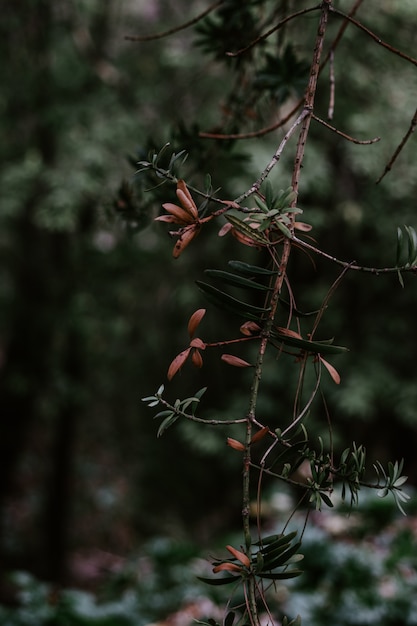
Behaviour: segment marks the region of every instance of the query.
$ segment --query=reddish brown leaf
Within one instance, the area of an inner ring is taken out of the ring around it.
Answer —
[[[218,236],[222,237],[226,235],[227,233],[231,231],[233,227],[232,227],[231,223],[227,222],[221,227],[221,228],[218,233]]]
[[[195,221],[191,215],[185,210],[177,205],[170,203],[165,203],[161,206],[169,213],[178,219],[178,222],[184,224],[190,224]]]
[[[175,358],[171,363],[168,370],[167,377],[169,382],[182,366],[187,359],[192,348],[187,348],[187,349],[178,354]]]
[[[177,184],[177,188],[176,192],[177,196],[183,207],[194,219],[194,220],[198,219],[198,211],[193,199],[186,185],[185,181],[179,180]]]
[[[221,571],[227,571],[236,572],[240,573],[242,570],[241,566],[239,566],[236,564],[225,562],[227,563],[222,563],[218,565],[213,568],[213,573],[217,573]]]
[[[174,247],[173,254],[173,258],[178,258],[183,251],[199,233],[200,225],[197,223],[195,223],[183,229],[183,230],[179,236],[177,241]]]
[[[339,374],[335,368],[328,362],[319,355],[320,362],[325,366],[334,382],[339,385],[341,381],[341,378]]]
[[[231,447],[236,450],[240,451],[244,451],[246,449],[245,448],[244,444],[232,438],[228,437],[227,440],[227,445]]]
[[[206,344],[199,338],[193,338],[190,343],[190,347],[203,350],[206,348]]]
[[[309,224],[302,222],[295,222],[294,224],[294,228],[300,231],[307,232],[311,231],[312,230],[312,226]]]
[[[198,368],[201,368],[203,364],[203,360],[201,355],[199,351],[197,350],[193,350],[192,352],[191,359],[194,366]]]
[[[240,330],[241,333],[246,336],[250,336],[254,334],[257,334],[261,329],[259,325],[256,322],[252,321],[248,321],[241,325]]]
[[[259,441],[265,437],[269,431],[269,428],[267,427],[262,427],[251,439],[251,444],[255,443],[258,441]]]
[[[240,367],[242,368],[247,367],[251,367],[251,364],[244,360],[234,355],[228,354],[224,354],[221,356],[221,360],[230,365],[236,367]]]
[[[236,549],[232,546],[227,544],[226,548],[232,555],[246,567],[249,568],[250,566],[250,560],[246,554]]]
[[[189,320],[188,325],[188,332],[191,340],[192,336],[193,337],[196,330],[206,312],[206,309],[197,309],[192,315]]]
[[[294,338],[298,339],[302,339],[302,336],[298,333],[287,328],[281,327],[277,327],[277,329],[281,335],[283,335]]]
[[[172,215],[162,215],[160,216],[155,218],[155,221],[159,221],[169,223],[173,223],[181,225],[184,223],[176,217]]]

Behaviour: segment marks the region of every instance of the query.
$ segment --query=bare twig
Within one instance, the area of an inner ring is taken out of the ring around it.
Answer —
[[[405,272],[403,271],[417,273],[417,266],[400,266],[379,268],[375,267],[370,267],[358,265],[355,261],[349,262],[343,261],[304,241],[293,235],[291,241],[327,259],[334,263],[350,270],[359,271],[369,273],[376,275],[392,273]]]
[[[349,141],[361,145],[369,145],[380,141],[380,137],[376,137],[372,139],[366,140],[360,140],[353,137],[339,130],[333,126],[329,124],[314,114],[312,116],[313,119],[335,133]]]
[[[409,128],[402,140],[395,151],[380,177],[377,179],[376,183],[379,184],[386,174],[391,170],[394,163],[400,153],[404,147],[406,143],[410,137],[414,132],[417,126],[417,109],[416,109]]]
[[[294,191],[298,195],[299,178],[305,151],[305,145],[309,130],[311,120],[313,113],[314,103],[317,86],[317,82],[320,70],[320,62],[324,40],[331,0],[324,0],[321,6],[321,15],[316,38],[308,84],[305,97],[305,110],[308,114],[304,118],[298,141],[294,163],[292,179],[292,186]],[[293,206],[296,206],[297,197],[293,202]]]
[[[335,50],[331,49],[329,58],[330,66],[329,74],[330,90],[329,102],[328,113],[328,119],[332,120],[333,119],[335,99],[335,85],[334,62],[334,51]]]
[[[394,54],[417,66],[417,59],[414,58],[404,53],[400,50],[389,44],[384,41],[373,32],[351,16],[331,6],[330,9],[331,12],[345,18],[346,19],[353,24],[358,28],[364,32],[375,41],[375,42]]]
[[[124,39],[129,41],[136,42],[147,42],[157,40],[169,36],[187,28],[195,24],[219,6],[224,3],[225,0],[219,0],[211,5],[204,11],[195,17],[184,23],[178,26],[162,32],[157,34],[141,36],[125,36]]]
[[[244,133],[224,134],[220,133],[200,132],[198,137],[213,139],[227,140],[234,139],[232,140],[248,139],[263,136],[285,125],[294,115],[301,106],[303,102],[303,98],[301,98],[286,116],[273,124],[260,130]]]
[[[262,35],[256,38],[245,47],[237,51],[233,52],[227,52],[226,54],[231,57],[235,57],[240,55],[248,51],[258,44],[262,41],[266,39],[272,34],[281,28],[287,23],[293,19],[297,18],[304,14],[320,9],[320,4],[316,5],[316,6],[304,9],[290,15],[285,18],[279,22],[269,30]]]
[[[267,177],[273,168],[278,162],[286,145],[298,126],[298,125],[302,123],[309,113],[309,109],[304,109],[287,132],[279,145],[271,160],[259,177],[245,193],[234,200],[238,204],[242,201],[258,191],[260,187]]]

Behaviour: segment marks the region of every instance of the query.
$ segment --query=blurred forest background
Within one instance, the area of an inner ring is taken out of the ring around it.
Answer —
[[[236,197],[268,162],[282,134],[228,143],[198,138],[197,130],[228,130],[226,103],[235,65],[225,68],[214,52],[206,56],[207,32],[201,27],[148,43],[130,43],[124,36],[159,32],[204,11],[205,2],[182,0],[4,0],[1,23],[0,164],[0,346],[1,368],[0,397],[0,561],[3,572],[22,569],[55,583],[90,585],[90,559],[125,558],[154,536],[186,537],[204,544],[240,521],[238,481],[230,454],[222,455],[224,432],[197,436],[192,424],[183,424],[158,440],[151,412],[139,401],[165,383],[168,363],[183,347],[188,315],[206,303],[193,284],[206,267],[221,267],[233,254],[233,242],[220,240],[212,227],[177,262],[171,262],[172,246],[164,227],[152,222],[173,191],[167,185],[147,194],[148,181],[135,176],[136,162],[170,140],[172,149],[190,152],[183,176],[198,182],[209,172],[224,198]],[[417,145],[413,137],[381,184],[374,184],[410,124],[417,102],[417,68],[388,53],[358,30],[350,26],[335,58],[336,84],[335,123],[349,134],[365,139],[381,135],[382,141],[371,146],[355,146],[318,126],[313,128],[305,164],[299,202],[319,244],[330,254],[367,265],[395,265],[396,227],[404,223],[417,227]],[[336,361],[343,380],[339,388],[329,385],[326,398],[339,430],[337,444],[343,446],[343,433],[367,447],[369,460],[405,459],[404,473],[417,485],[417,280],[415,275],[404,275],[404,290],[395,276],[354,275],[348,275],[332,300],[323,331],[351,350]],[[367,0],[357,15],[386,41],[415,57],[415,1]],[[316,20],[306,16],[299,22],[292,52],[298,56],[300,84],[285,75],[285,58],[273,85],[262,75],[252,88],[268,102],[297,98],[304,90],[303,78],[316,27]],[[303,254],[293,254],[292,281],[300,287],[299,308],[317,306],[338,272],[319,259],[316,271]],[[233,415],[246,410],[237,375],[219,367],[210,369],[211,410]],[[288,380],[265,380],[264,412],[277,418],[291,396]],[[206,375],[186,369],[174,393],[192,392],[207,383]],[[256,130],[275,121],[262,117],[262,106],[241,111],[247,129]],[[329,94],[326,74],[317,104],[318,114],[325,119]],[[290,184],[290,163],[284,162],[272,181],[285,188]],[[251,39],[243,30],[230,34],[227,50]],[[342,0],[334,4],[348,12],[351,2]],[[330,26],[336,34],[340,20]]]

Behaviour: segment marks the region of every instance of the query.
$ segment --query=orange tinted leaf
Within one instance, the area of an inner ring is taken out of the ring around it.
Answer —
[[[190,338],[192,338],[197,328],[200,323],[206,312],[206,309],[197,309],[192,315],[189,320],[188,325],[188,331]]]
[[[198,217],[198,213],[197,208],[187,187],[185,182],[183,180],[179,180],[177,184],[177,188],[176,192],[177,196],[185,210],[195,219],[199,218]]]
[[[264,438],[269,431],[269,429],[268,427],[264,427],[258,431],[251,439],[251,444],[255,443],[260,440]]]
[[[282,335],[295,338],[298,339],[302,339],[302,336],[298,333],[289,329],[282,327],[277,327],[277,329],[281,335]]]
[[[169,223],[174,223],[180,225],[184,223],[176,217],[172,215],[161,215],[163,216],[156,217],[154,221],[159,221]]]
[[[255,333],[258,333],[261,329],[259,325],[256,322],[252,321],[248,321],[241,325],[240,330],[241,333],[246,336],[250,336]]]
[[[231,231],[233,227],[232,226],[229,222],[226,222],[221,228],[218,233],[218,236],[222,237],[226,235],[227,233]]]
[[[232,235],[241,243],[250,247],[259,247],[259,243],[236,230],[236,229],[232,228],[231,231]]]
[[[178,258],[183,251],[199,233],[199,224],[194,224],[185,228],[180,235],[174,247],[173,254],[174,258]]]
[[[311,231],[312,230],[312,226],[309,224],[302,222],[295,222],[294,224],[294,228],[300,231],[307,232]]]
[[[206,344],[199,338],[194,338],[190,343],[190,347],[203,350],[206,348]]]
[[[341,378],[339,374],[335,368],[328,362],[319,355],[319,356],[321,363],[325,366],[334,382],[339,385],[341,381]]]
[[[236,450],[240,451],[244,451],[246,449],[245,448],[244,444],[232,438],[228,437],[227,440],[227,445],[231,447]]]
[[[167,377],[170,381],[182,366],[188,357],[190,352],[191,348],[187,348],[187,349],[178,354],[175,358],[171,363],[168,370]]]
[[[215,573],[222,571],[240,572],[242,571],[241,567],[236,564],[225,562],[227,563],[222,563],[214,567],[212,571]]]
[[[190,224],[194,222],[192,216],[186,211],[182,208],[172,203],[165,203],[161,206],[169,213],[178,219],[180,223],[186,224]]]
[[[201,368],[203,364],[203,360],[201,355],[199,351],[197,350],[193,350],[191,358],[193,365],[198,368]]]
[[[250,560],[246,554],[234,548],[233,546],[227,545],[226,548],[232,555],[246,567],[250,568]]]
[[[251,364],[244,360],[234,355],[228,354],[224,354],[221,356],[221,360],[230,365],[236,367],[240,367],[242,368],[247,367],[251,367]]]

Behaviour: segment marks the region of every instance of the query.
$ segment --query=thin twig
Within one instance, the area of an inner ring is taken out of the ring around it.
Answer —
[[[266,135],[283,126],[292,118],[303,102],[303,98],[300,98],[296,104],[286,116],[273,124],[269,126],[256,131],[244,133],[225,134],[219,133],[199,132],[199,137],[212,139],[227,140],[233,139],[234,140],[247,139],[259,137]]]
[[[234,200],[238,204],[253,194],[257,192],[273,168],[278,162],[286,145],[298,126],[307,116],[311,112],[307,109],[304,109],[287,132],[279,145],[271,160],[259,177],[253,184],[250,189]]]
[[[328,117],[329,121],[333,119],[334,112],[335,96],[335,84],[334,61],[334,51],[335,50],[331,49],[329,58],[330,66],[329,72],[330,92],[329,98]]]
[[[296,243],[302,247],[306,248],[319,255],[341,266],[350,270],[366,272],[376,275],[392,273],[405,272],[403,271],[417,273],[417,265],[411,266],[387,267],[381,268],[362,266],[355,263],[357,262],[348,262],[341,260],[306,242],[293,236],[291,240],[292,242]]]
[[[407,132],[404,136],[402,140],[395,151],[380,177],[377,179],[376,184],[380,183],[386,174],[391,170],[394,163],[410,137],[414,132],[417,126],[417,109],[416,109],[409,128]]]
[[[309,12],[315,11],[320,9],[321,4],[316,5],[316,6],[304,9],[290,15],[285,18],[279,22],[269,30],[263,34],[253,40],[245,47],[237,51],[233,52],[227,52],[226,54],[231,57],[235,57],[240,55],[248,51],[256,45],[262,41],[266,39],[272,34],[278,30],[291,20]]]
[[[323,69],[329,60],[332,53],[333,53],[340,42],[347,27],[349,23],[349,19],[346,19],[343,23],[331,45],[329,50],[324,59],[321,66],[320,71]],[[347,18],[352,17],[356,12],[361,4],[362,4],[363,0],[358,0],[353,6],[348,14]]]
[[[224,3],[225,0],[219,0],[208,7],[207,9],[197,16],[186,22],[178,26],[162,32],[157,34],[141,36],[125,36],[124,39],[129,41],[136,42],[145,42],[157,40],[171,35],[181,31],[193,25],[202,19],[207,15],[214,10],[219,6]]]
[[[305,152],[305,146],[313,113],[315,96],[316,94],[318,77],[320,72],[320,63],[327,23],[331,0],[323,0],[321,7],[321,15],[317,33],[308,83],[305,96],[305,110],[309,113],[304,117],[297,145],[292,176],[292,188],[298,197],[298,191],[299,179]],[[297,196],[293,202],[293,206],[296,206]]]
[[[313,119],[335,133],[349,141],[359,145],[369,145],[380,141],[380,137],[376,137],[372,139],[366,140],[360,140],[353,137],[339,130],[335,127],[331,125],[314,114],[312,116]]]
[[[358,28],[364,32],[374,40],[375,42],[391,52],[392,53],[400,57],[417,66],[417,59],[414,58],[404,53],[398,49],[384,41],[379,37],[372,31],[363,25],[363,24],[352,17],[337,9],[332,6],[328,8],[331,12],[336,14],[348,20]]]

